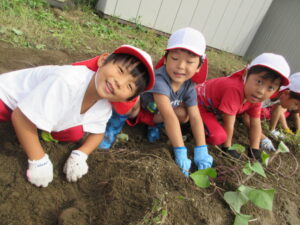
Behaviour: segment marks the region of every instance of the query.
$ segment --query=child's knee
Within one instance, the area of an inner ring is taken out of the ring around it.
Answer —
[[[206,140],[208,144],[213,145],[222,145],[227,139],[227,134],[225,130],[219,130],[219,131],[214,133],[209,136],[208,136]]]
[[[178,106],[180,107],[177,107],[174,109],[175,113],[178,118],[178,119],[181,123],[185,123],[188,122],[189,118],[188,113],[186,108],[182,106]]]

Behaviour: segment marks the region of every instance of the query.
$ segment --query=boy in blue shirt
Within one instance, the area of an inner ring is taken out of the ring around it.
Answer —
[[[187,155],[187,149],[184,145],[181,130],[180,123],[185,123],[189,121],[191,126],[196,146],[194,149],[194,161],[198,169],[204,169],[212,166],[213,159],[208,153],[205,137],[203,122],[197,106],[197,98],[192,77],[199,72],[205,56],[206,43],[202,34],[198,31],[192,28],[187,27],[176,31],[169,38],[164,59],[164,65],[155,72],[155,81],[154,88],[142,94],[140,100],[131,111],[129,118],[135,118],[133,125],[142,122],[149,125],[148,136],[149,141],[156,141],[159,137],[159,126],[164,123],[165,128],[172,145],[175,157],[175,161],[185,175],[188,176],[191,165],[191,161]],[[114,120],[110,120],[112,127],[118,127],[118,119]],[[104,144],[103,141],[100,146]]]

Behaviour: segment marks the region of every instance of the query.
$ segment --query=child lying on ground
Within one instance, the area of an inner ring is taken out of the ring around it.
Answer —
[[[6,73],[0,76],[0,121],[6,121],[11,120],[18,138],[28,157],[28,163],[27,178],[33,185],[45,187],[53,180],[53,166],[48,156],[44,151],[38,137],[37,129],[50,132],[53,138],[60,141],[79,141],[85,133],[90,133],[78,149],[72,151],[63,169],[68,181],[76,181],[88,172],[87,157],[97,148],[103,137],[107,122],[111,115],[111,101],[126,101],[134,98],[146,89],[152,88],[154,81],[154,75],[151,57],[145,52],[132,46],[125,45],[118,48],[111,54],[105,53],[100,56],[97,62],[99,68],[96,73],[84,66],[43,66]]]

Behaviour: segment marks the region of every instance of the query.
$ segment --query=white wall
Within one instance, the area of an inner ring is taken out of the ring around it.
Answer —
[[[196,28],[203,33],[206,38],[208,46],[224,50],[239,55],[244,55],[265,15],[273,0],[99,0],[96,7],[100,11],[108,15],[115,16],[128,21],[137,21],[143,25],[168,33],[170,33],[182,27],[189,26]]]

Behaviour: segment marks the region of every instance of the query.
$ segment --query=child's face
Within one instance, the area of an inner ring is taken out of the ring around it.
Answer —
[[[198,68],[200,60],[199,56],[190,54],[187,52],[179,49],[169,50],[165,63],[166,67],[166,70],[173,82],[180,84],[184,83],[187,80],[191,79],[195,73],[199,71],[200,68]]]
[[[258,103],[270,98],[279,88],[281,83],[281,79],[279,78],[274,80],[266,79],[263,76],[267,73],[265,72],[262,72],[258,73],[253,73],[249,75],[245,83],[244,90],[246,100],[252,103]]]
[[[95,79],[95,83],[98,95],[103,99],[106,99],[113,102],[115,101],[119,102],[124,101],[136,94],[137,89],[136,82],[137,78],[132,76],[130,72],[137,64],[130,65],[128,68],[122,61],[113,62],[109,62],[103,66],[102,65],[106,58],[102,62],[98,62],[99,66],[99,69],[96,74]]]
[[[280,105],[284,108],[290,111],[294,111],[295,112],[300,110],[300,100],[293,98],[290,97],[289,92],[290,91],[286,90],[280,95]]]

